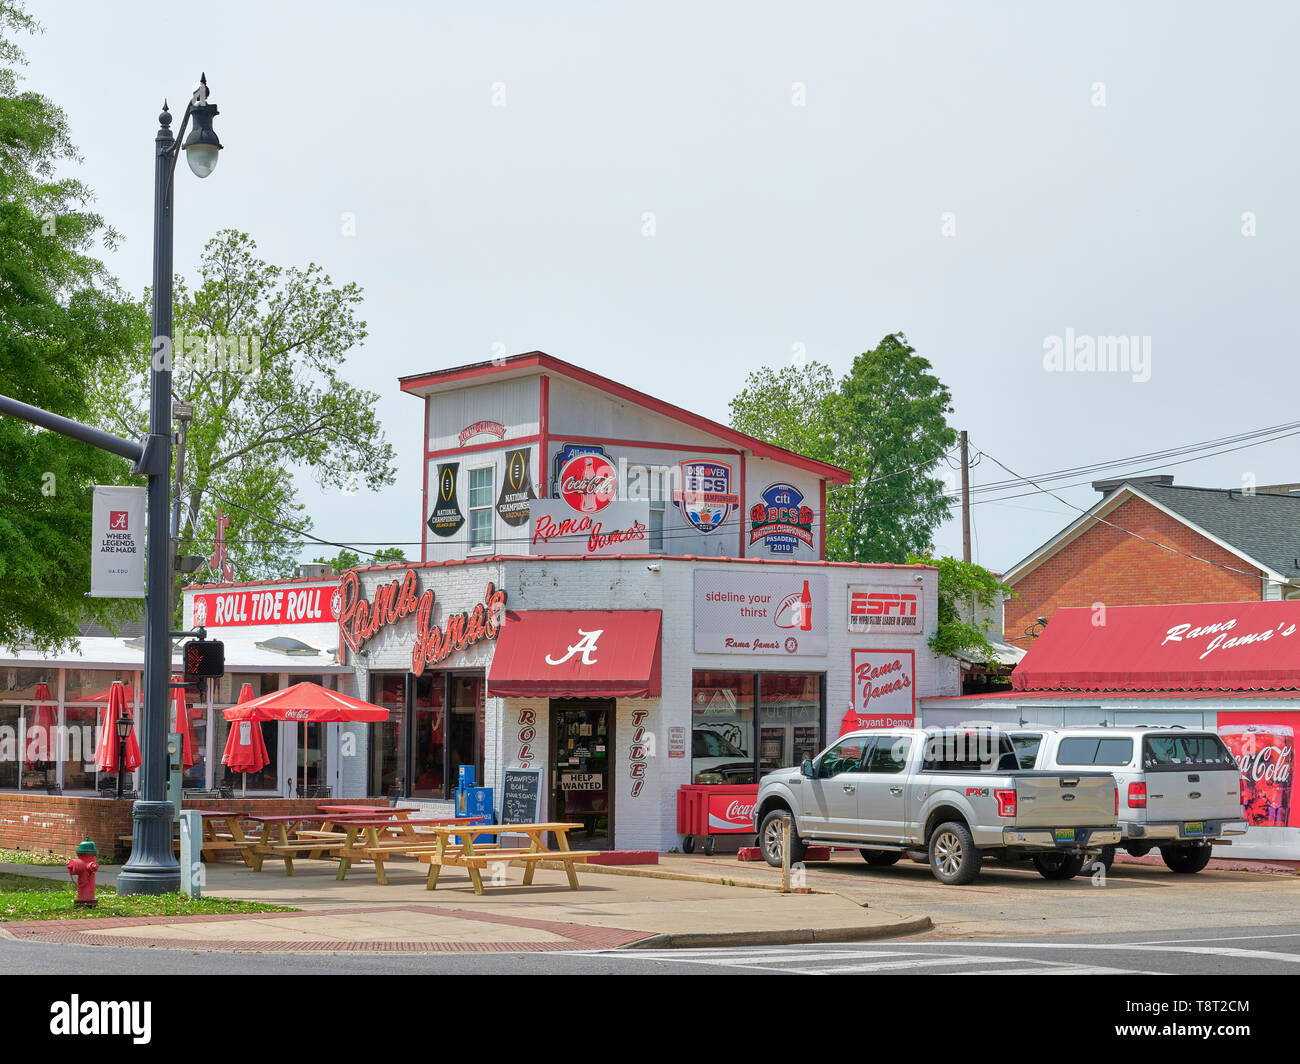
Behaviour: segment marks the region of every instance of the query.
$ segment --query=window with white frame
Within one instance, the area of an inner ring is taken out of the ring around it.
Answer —
[[[665,502],[668,493],[666,483],[666,467],[634,465],[629,467],[627,476],[626,497],[630,500],[646,500],[649,506],[649,549],[651,553],[662,553],[664,549],[664,524]]]
[[[471,550],[492,546],[493,539],[493,467],[483,467],[469,471],[469,546]]]

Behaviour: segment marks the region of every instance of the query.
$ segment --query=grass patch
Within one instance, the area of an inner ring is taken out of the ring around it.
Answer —
[[[69,856],[43,852],[8,849],[0,849],[0,863],[5,863],[44,866],[64,866],[72,858]]]
[[[0,923],[14,921],[184,915],[204,915],[230,913],[256,913],[297,911],[289,907],[219,898],[189,899],[178,893],[153,896],[135,895],[119,897],[112,886],[102,885],[97,888],[98,905],[93,908],[75,906],[76,886],[70,876],[67,882],[0,872]]]

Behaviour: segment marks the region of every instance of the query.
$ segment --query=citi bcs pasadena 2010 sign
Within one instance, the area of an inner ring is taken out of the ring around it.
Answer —
[[[488,582],[481,601],[471,610],[448,615],[441,626],[431,623],[435,595],[432,588],[421,590],[415,570],[408,569],[402,578],[376,587],[370,600],[363,599],[358,574],[354,571],[345,572],[340,585],[342,604],[339,616],[341,640],[355,653],[383,629],[414,613],[416,620],[415,641],[412,648],[412,672],[419,676],[428,665],[436,665],[451,655],[483,641],[496,639],[506,606],[507,593]]]

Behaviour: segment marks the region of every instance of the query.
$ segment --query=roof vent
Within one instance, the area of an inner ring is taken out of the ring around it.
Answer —
[[[254,643],[258,648],[290,656],[311,655],[320,654],[319,650],[299,640],[284,636],[278,636],[267,640]]]
[[[319,563],[304,563],[297,567],[297,577],[305,579],[319,579],[336,575],[332,567],[328,565]]]

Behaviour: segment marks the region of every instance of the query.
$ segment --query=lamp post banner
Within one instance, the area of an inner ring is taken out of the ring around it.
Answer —
[[[93,489],[91,583],[89,596],[112,598],[145,598],[145,524],[147,489],[143,487],[95,485]]]

